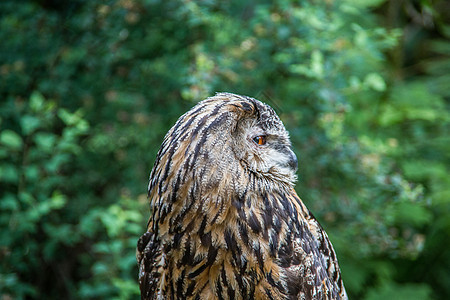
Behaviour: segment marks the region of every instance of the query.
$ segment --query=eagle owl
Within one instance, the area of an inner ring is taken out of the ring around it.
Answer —
[[[139,281],[142,299],[347,299],[335,252],[326,233],[302,202],[294,190],[297,166],[297,159],[292,149],[288,133],[283,124],[272,108],[253,98],[227,93],[221,93],[200,102],[181,117],[165,136],[151,173],[148,189],[151,211],[147,232],[138,240],[137,257],[139,268]]]

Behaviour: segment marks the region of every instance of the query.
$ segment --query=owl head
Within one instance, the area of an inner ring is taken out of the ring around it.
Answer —
[[[216,189],[220,187],[229,191],[233,190],[237,192],[250,188],[269,189],[278,187],[291,188],[296,180],[297,159],[292,149],[289,135],[280,119],[271,107],[253,98],[227,93],[219,93],[200,102],[180,118],[167,134],[160,149],[150,177],[149,193],[162,193],[169,188],[179,190],[188,182],[192,191],[194,185],[197,190],[201,189],[203,193],[209,189]],[[185,193],[194,192],[186,190]]]

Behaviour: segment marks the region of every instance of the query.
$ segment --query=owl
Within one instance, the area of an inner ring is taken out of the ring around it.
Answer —
[[[148,188],[151,212],[147,230],[138,240],[137,253],[141,299],[347,299],[335,251],[326,233],[295,192],[294,185],[296,180],[297,160],[292,148],[288,133],[279,117],[271,107],[253,98],[227,93],[219,93],[202,101],[180,117],[164,138],[151,173]]]

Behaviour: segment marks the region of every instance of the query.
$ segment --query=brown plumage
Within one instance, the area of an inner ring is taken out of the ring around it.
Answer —
[[[347,299],[335,252],[325,232],[299,198],[293,188],[296,179],[297,159],[292,150],[288,134],[281,121],[272,108],[253,98],[220,92],[215,96],[202,101],[181,117],[167,134],[159,151],[150,177],[149,188],[150,205],[152,212],[148,225],[148,231],[138,240],[137,257],[139,268],[139,280],[142,299]]]

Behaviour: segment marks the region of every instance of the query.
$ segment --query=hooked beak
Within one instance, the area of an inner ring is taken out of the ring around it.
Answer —
[[[289,150],[289,157],[288,166],[295,172],[297,171],[298,167],[298,161],[296,156],[294,152],[290,149]]]

